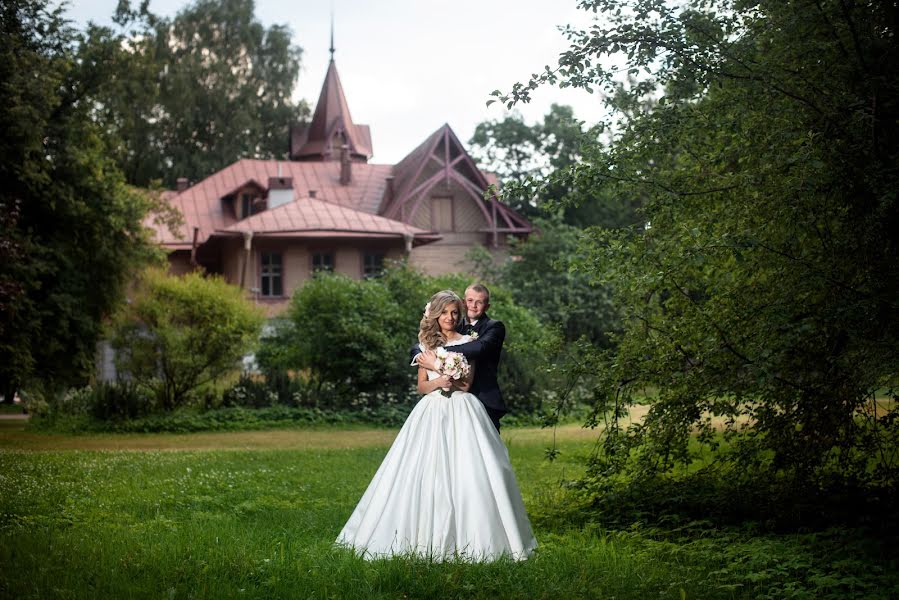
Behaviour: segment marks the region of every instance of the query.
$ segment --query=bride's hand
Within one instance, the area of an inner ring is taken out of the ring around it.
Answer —
[[[453,383],[452,379],[445,375],[442,375],[433,380],[436,386],[435,389],[442,388],[447,391],[452,387]]]

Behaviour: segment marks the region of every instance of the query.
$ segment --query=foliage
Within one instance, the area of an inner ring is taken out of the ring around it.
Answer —
[[[620,329],[620,315],[612,300],[612,293],[608,286],[598,284],[590,273],[576,268],[579,243],[583,236],[583,230],[553,221],[537,220],[538,231],[524,240],[514,240],[509,251],[515,258],[505,262],[500,269],[499,278],[503,286],[512,291],[516,302],[531,309],[542,323],[557,325],[567,341],[574,341],[583,336],[597,346],[608,347],[611,343],[610,336]]]
[[[485,121],[478,124],[469,142],[473,156],[485,170],[495,173],[503,183],[523,183],[530,178],[544,176],[557,169],[564,169],[576,163],[579,157],[579,148],[585,135],[582,123],[576,119],[570,106],[552,104],[542,123],[531,125],[526,124],[520,114],[513,112],[507,115],[501,120]],[[506,201],[515,209],[528,216],[538,214],[537,207],[527,198],[506,197]],[[561,188],[545,195],[552,196],[564,196],[569,190]]]
[[[431,294],[442,289],[454,289],[461,295],[472,280],[463,274],[428,278],[402,262],[388,267],[380,278],[353,280],[339,275],[319,274],[294,294],[287,320],[273,323],[270,333],[263,338],[257,360],[266,377],[289,373],[292,378],[308,378],[316,387],[305,402],[332,408],[360,405],[360,395],[370,394],[364,405],[377,406],[382,393],[404,395],[414,387],[416,371],[408,366],[409,351],[414,344],[424,306]],[[555,333],[542,325],[532,312],[516,303],[508,291],[491,285],[492,299],[491,316],[504,321],[508,332],[499,374],[500,385],[513,412],[530,413],[538,410],[552,385],[541,369],[547,363],[546,347],[556,339]]]
[[[412,408],[410,403],[386,403],[375,406],[347,408],[321,408],[316,406],[277,404],[259,405],[252,400],[245,405],[233,405],[234,401],[244,401],[248,398],[245,389],[231,391],[231,405],[203,410],[192,407],[187,407],[165,412],[156,412],[126,419],[97,418],[86,414],[70,414],[56,413],[39,415],[30,428],[38,432],[81,434],[93,432],[100,433],[181,433],[235,431],[253,431],[314,426],[373,426],[397,428],[403,424]],[[272,394],[267,388],[261,386],[260,391],[265,394]]]
[[[402,320],[403,316],[380,280],[354,280],[342,275],[325,273],[316,275],[294,294],[288,313],[296,335],[289,341],[293,346],[291,354],[297,357],[296,369],[309,369],[310,377],[321,386],[325,381],[346,389],[351,392],[403,387],[410,383],[411,371],[408,366],[409,331],[392,325]]]
[[[0,395],[11,400],[18,388],[39,385],[49,390],[84,384],[92,368],[102,321],[115,310],[124,297],[125,287],[135,269],[155,256],[156,250],[142,224],[148,212],[160,208],[159,200],[126,186],[122,175],[108,156],[101,129],[93,122],[83,96],[94,91],[99,82],[92,66],[76,61],[76,36],[57,8],[52,10],[38,0],[13,0],[0,7],[0,103],[4,107],[0,119],[4,133],[0,145],[0,178],[4,183],[0,192]]]
[[[159,179],[172,186],[178,176],[197,181],[241,158],[283,158],[287,153],[289,127],[309,112],[304,102],[295,103],[291,97],[299,74],[301,49],[291,43],[291,33],[285,25],[264,26],[254,15],[254,0],[196,0],[170,19],[151,14],[144,3],[134,10],[128,1],[119,2],[115,17],[118,28],[89,25],[79,49],[78,60],[93,66],[108,83],[90,94],[95,119],[103,126],[115,148],[115,157],[131,183],[144,186]]]
[[[693,460],[687,442],[695,432],[708,447],[717,445],[707,416],[729,417],[727,436],[732,451],[725,458],[796,489],[818,489],[834,478],[883,485],[895,485],[896,421],[873,402],[876,389],[885,389],[894,400],[899,362],[898,231],[899,92],[896,3],[836,2],[639,1],[584,0],[580,7],[602,14],[595,29],[569,32],[573,46],[561,56],[559,67],[515,86],[503,101],[526,101],[531,91],[543,83],[602,88],[610,99],[621,91],[617,65],[634,74],[649,73],[625,93],[636,99],[664,90],[653,109],[629,117],[618,111],[614,141],[583,148],[584,161],[565,175],[583,190],[643,198],[643,216],[650,227],[592,233],[583,243],[581,267],[600,280],[610,282],[627,320],[619,346],[600,359],[595,423],[605,411],[628,405],[643,386],[660,390],[644,422],[628,427],[613,420],[602,453],[591,468],[598,479],[629,464],[647,477]]]
[[[113,341],[118,369],[154,392],[162,409],[169,410],[187,402],[192,392],[238,369],[242,357],[250,350],[258,335],[263,319],[261,313],[243,297],[242,291],[216,277],[205,277],[197,272],[175,278],[151,269],[144,276],[131,303],[119,318]]]
[[[599,225],[606,227],[621,227],[635,222],[639,198],[599,193],[593,188],[586,194],[567,173],[582,160],[582,146],[595,144],[605,129],[602,125],[587,129],[574,115],[571,107],[553,104],[541,123],[527,125],[519,114],[513,112],[501,120],[485,121],[478,124],[470,141],[472,153],[483,169],[497,174],[503,187],[510,186],[508,191],[502,188],[502,197],[505,202],[527,217],[551,216],[569,225],[580,227]],[[536,189],[527,184],[534,179],[546,179],[546,184]]]

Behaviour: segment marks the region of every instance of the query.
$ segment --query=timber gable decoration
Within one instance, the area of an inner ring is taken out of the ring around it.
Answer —
[[[293,291],[321,267],[356,278],[375,274],[385,260],[406,258],[411,265],[431,275],[467,270],[465,255],[472,247],[480,244],[502,253],[508,235],[527,236],[534,228],[525,218],[494,197],[484,200],[491,180],[481,172],[448,124],[443,125],[396,165],[368,163],[373,154],[369,126],[353,123],[332,55],[312,121],[291,127],[288,160],[242,159],[192,185],[180,179],[178,187],[163,196],[183,215],[184,224],[176,233],[152,223],[158,242],[169,251],[170,270],[177,274],[200,267],[244,288],[274,315],[284,309]],[[321,248],[330,249],[324,258]]]

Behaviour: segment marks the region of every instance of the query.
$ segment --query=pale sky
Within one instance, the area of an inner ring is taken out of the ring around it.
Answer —
[[[303,48],[302,67],[294,97],[306,99],[314,110],[329,60],[331,10],[333,5],[335,28],[335,60],[354,122],[371,126],[375,163],[396,163],[444,123],[448,123],[466,146],[477,123],[505,115],[498,103],[485,107],[492,89],[508,91],[517,80],[523,82],[546,65],[556,67],[558,55],[569,46],[557,26],[569,23],[589,25],[591,16],[576,9],[576,0],[459,0],[439,3],[432,0],[339,0],[314,2],[309,0],[256,0],[256,16],[266,26],[285,23],[291,29],[293,42]],[[572,105],[576,116],[591,125],[603,117],[601,99],[584,91],[546,87],[533,94],[532,103],[517,108],[529,124],[541,119],[553,102]],[[109,25],[118,0],[71,0],[67,14],[79,26],[91,21]],[[150,11],[170,17],[190,3],[185,0],[150,0]],[[131,0],[136,7],[141,0]]]

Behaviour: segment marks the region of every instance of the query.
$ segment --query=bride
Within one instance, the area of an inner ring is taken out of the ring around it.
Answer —
[[[519,560],[527,558],[537,545],[505,447],[481,402],[468,391],[475,364],[466,380],[455,381],[419,366],[417,390],[425,395],[413,409],[364,494],[337,539],[338,544],[357,549],[367,560],[400,555],[415,555],[437,560],[453,559],[483,561],[506,556]],[[423,350],[452,347],[470,341],[470,337],[456,332],[464,313],[462,300],[454,292],[446,290],[432,295],[420,324],[419,341]],[[448,398],[442,389],[453,389]]]

